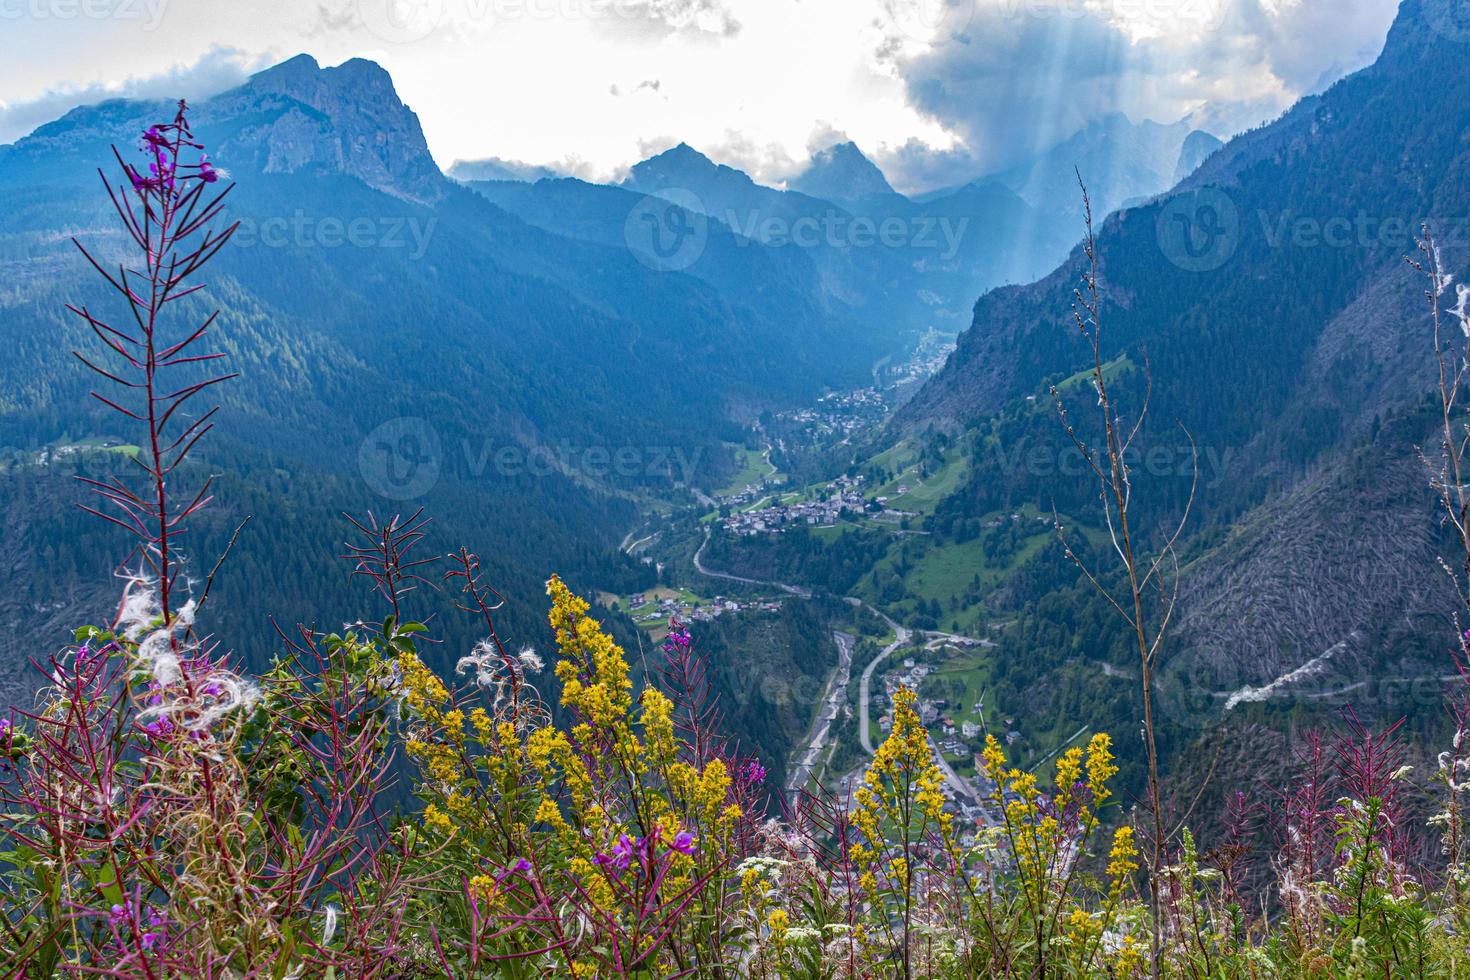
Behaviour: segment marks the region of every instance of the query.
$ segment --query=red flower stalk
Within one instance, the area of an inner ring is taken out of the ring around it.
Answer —
[[[210,479],[184,505],[169,499],[168,480],[211,427],[217,407],[193,413],[194,398],[236,375],[197,369],[226,355],[198,350],[219,312],[174,327],[173,305],[205,287],[193,279],[230,239],[237,224],[217,232],[213,227],[231,187],[213,191],[220,176],[193,137],[186,117],[187,105],[181,100],[173,121],[152,126],[143,135],[144,169],[129,163],[113,148],[125,182],[115,185],[99,170],[113,207],[140,256],[141,266],[118,265],[113,272],[75,238],[78,249],[127,305],[124,319],[104,319],[85,305],[66,307],[85,321],[105,350],[101,355],[76,351],[75,356],[115,388],[110,396],[94,390],[92,396],[123,417],[144,427],[144,447],[137,460],[144,471],[144,486],[132,486],[119,476],[82,480],[101,498],[98,505],[83,508],[127,530],[136,538],[143,567],[157,582],[163,623],[168,626],[174,617],[173,593],[179,564],[173,545],[185,522],[209,501]]]

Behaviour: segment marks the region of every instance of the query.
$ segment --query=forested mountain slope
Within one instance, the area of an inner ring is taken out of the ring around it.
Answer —
[[[324,70],[303,55],[195,107],[196,135],[236,182],[228,214],[243,225],[212,266],[209,293],[180,304],[191,315],[223,308],[214,333],[240,378],[221,389],[225,409],[196,466],[224,476],[218,505],[188,549],[197,586],[239,522],[252,515],[211,599],[217,624],[258,661],[275,645],[267,615],[337,627],[363,603],[336,551],[347,530],[340,511],[409,512],[423,505],[438,519],[431,548],[464,544],[485,555],[490,577],[514,599],[504,616],[524,641],[540,641],[539,583],[556,568],[587,589],[633,587],[653,574],[617,550],[647,499],[676,499],[690,487],[718,485],[733,465],[726,443],[741,438],[745,419],[772,405],[805,403],[829,387],[857,385],[897,342],[836,310],[817,309],[799,291],[809,266],[756,246],[743,250],[762,294],[644,263],[628,242],[591,241],[538,228],[443,176],[385,71],[363,60]],[[0,152],[1,333],[9,355],[0,364],[0,427],[11,560],[0,574],[0,614],[13,628],[0,660],[12,680],[26,658],[66,637],[59,627],[107,617],[118,586],[109,573],[126,552],[122,539],[71,519],[82,490],[65,474],[126,464],[128,434],[87,392],[90,382],[69,351],[99,346],[63,304],[82,303],[110,315],[105,287],[71,245],[73,235],[110,262],[122,258],[123,237],[96,173],[117,143],[128,155],[146,125],[173,112],[166,104],[116,101],[78,109]],[[425,587],[424,614],[450,605]],[[449,646],[468,637],[445,619]]]
[[[1177,739],[1191,739],[1201,728],[1250,711],[1271,713],[1277,700],[1334,711],[1345,702],[1333,692],[1379,678],[1434,679],[1453,640],[1454,588],[1436,560],[1447,549],[1419,446],[1436,453],[1435,415],[1427,399],[1436,377],[1424,279],[1404,265],[1424,222],[1438,235],[1446,271],[1462,282],[1470,268],[1470,84],[1464,39],[1448,29],[1443,0],[1404,0],[1379,62],[1298,105],[1279,121],[1231,141],[1172,193],[1113,215],[1099,230],[1105,352],[1126,420],[1136,417],[1150,376],[1149,418],[1136,464],[1136,508],[1148,527],[1165,527],[1187,501],[1191,440],[1202,460],[1171,651],[1175,694],[1196,696],[1172,721]],[[1049,386],[1078,375],[1089,363],[1070,310],[1085,258],[1079,253],[1038,283],[988,292],[950,362],[900,413],[888,437],[924,441],[940,431],[981,445],[964,486],[939,505],[935,518],[950,522],[1030,503],[1083,521],[1096,511],[1096,487],[1066,462],[1072,449],[1052,407]],[[1020,622],[1010,652],[1056,671],[1077,651],[1076,606],[1090,601],[1064,563],[1015,583],[1005,592]],[[1081,649],[1127,668],[1127,651],[1104,636],[1083,639]],[[1062,386],[1083,433],[1091,419],[1085,383]],[[1404,702],[1369,694],[1367,710],[1391,715]],[[1409,706],[1419,719],[1436,716],[1438,696]],[[1074,688],[1107,683],[1073,678]]]

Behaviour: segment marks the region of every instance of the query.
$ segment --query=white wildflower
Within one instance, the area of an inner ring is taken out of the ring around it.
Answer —
[[[544,664],[540,656],[531,647],[527,646],[520,651],[517,658],[523,669],[529,673],[538,673],[544,668]]]

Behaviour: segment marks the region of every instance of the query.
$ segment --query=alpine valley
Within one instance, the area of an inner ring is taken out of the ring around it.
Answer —
[[[1366,721],[1406,717],[1416,746],[1438,745],[1457,593],[1438,558],[1455,550],[1426,467],[1442,425],[1424,277],[1406,263],[1427,223],[1455,284],[1470,274],[1470,80],[1464,46],[1434,27],[1433,0],[1404,0],[1377,63],[1300,102],[1278,120],[1224,142],[1192,125],[1104,116],[1033,159],[925,196],[901,195],[855,143],[838,140],[783,186],[767,186],[681,142],[598,184],[497,158],[440,166],[385,70],[364,59],[324,68],[303,54],[191,107],[196,135],[236,186],[227,205],[240,230],[211,266],[209,302],[224,309],[213,330],[238,378],[222,388],[223,412],[187,476],[215,475],[215,498],[184,539],[190,588],[210,588],[209,628],[259,671],[298,622],[335,631],[361,608],[362,584],[328,543],[348,536],[344,515],[429,515],[425,555],[469,544],[501,596],[500,631],[518,646],[545,647],[544,583],[551,570],[591,597],[640,670],[675,619],[689,625],[709,659],[732,726],[786,786],[849,785],[892,720],[891,690],[913,683],[960,795],[971,795],[980,733],[996,733],[1032,767],[1093,732],[1138,728],[1137,651],[1124,624],[1059,542],[1058,525],[1077,559],[1116,586],[1096,483],[1056,411],[1059,400],[1084,443],[1096,441],[1091,354],[1073,316],[1088,266],[1081,178],[1095,215],[1105,373],[1126,422],[1143,421],[1133,457],[1133,522],[1154,547],[1178,523],[1179,594],[1156,684],[1163,769],[1193,776],[1230,764],[1233,784],[1271,776],[1293,729],[1323,723],[1350,702]],[[118,100],[77,108],[0,150],[0,490],[1,689],[8,704],[29,703],[36,683],[26,660],[114,612],[126,540],[78,509],[84,477],[130,468],[137,451],[69,353],[96,354],[100,343],[65,307],[95,302],[93,274],[71,241],[116,264],[126,246],[95,168],[171,109],[170,103]],[[433,576],[406,599],[434,629],[424,660],[448,675],[477,637]],[[1141,760],[1138,740],[1118,738],[1119,758]]]

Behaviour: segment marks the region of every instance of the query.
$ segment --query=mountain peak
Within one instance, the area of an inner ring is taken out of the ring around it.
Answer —
[[[879,168],[868,159],[853,141],[845,141],[830,146],[814,155],[806,170],[790,182],[791,189],[820,199],[838,201],[851,201],[875,195],[891,195],[895,193]]]
[[[280,111],[268,122],[250,126],[220,148],[221,160],[230,152],[252,154],[263,172],[293,172],[311,167],[351,175],[380,190],[406,198],[428,200],[442,194],[442,177],[430,154],[418,117],[398,97],[390,74],[375,62],[355,57],[335,67],[322,68],[311,55],[302,54],[253,75],[243,86],[209,101],[210,116],[248,115],[265,102],[285,98],[312,111],[293,109],[288,102],[274,106]]]
[[[1193,129],[1182,143],[1179,158],[1173,176],[1173,181],[1176,185],[1196,170],[1210,156],[1225,144],[1219,139],[1203,129]]]
[[[252,75],[252,81],[257,82],[275,80],[285,80],[313,76],[321,70],[320,65],[314,57],[306,53],[302,53]]]
[[[681,141],[673,147],[648,159],[643,163],[650,163],[656,161],[683,166],[698,166],[706,168],[713,168],[717,165],[705,155],[691,146],[686,142]]]
[[[313,56],[303,53],[253,75],[244,86],[254,91],[283,94],[318,108],[328,92],[338,96],[348,94],[360,96],[371,93],[376,98],[386,97],[397,103],[397,97],[390,74],[377,63],[363,58],[352,58],[335,67],[322,68]]]
[[[674,146],[633,166],[624,185],[649,193],[669,187],[684,187],[689,188],[705,186],[711,181],[728,181],[733,177],[738,181],[749,182],[749,178],[741,172],[715,163],[702,153],[683,141]]]

